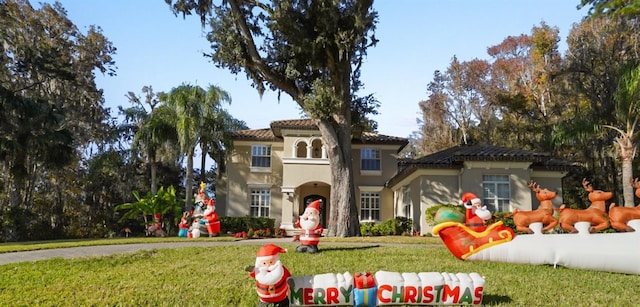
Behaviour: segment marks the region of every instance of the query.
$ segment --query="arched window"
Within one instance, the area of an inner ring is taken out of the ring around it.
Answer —
[[[296,148],[296,158],[306,158],[307,156],[307,143],[303,141],[301,141],[297,143]]]
[[[322,158],[322,143],[321,139],[314,139],[312,142],[312,158],[318,159]]]

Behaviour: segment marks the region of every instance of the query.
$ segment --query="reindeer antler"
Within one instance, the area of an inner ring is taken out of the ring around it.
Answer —
[[[593,188],[589,181],[587,181],[585,177],[584,179],[583,177],[582,184],[585,190],[587,190],[589,192],[593,192]]]
[[[636,189],[640,188],[640,183],[638,179],[639,178],[634,178],[630,179],[630,180],[632,187],[636,188]]]
[[[529,188],[536,193],[538,193],[540,190],[540,186],[534,181],[532,179],[528,185]]]

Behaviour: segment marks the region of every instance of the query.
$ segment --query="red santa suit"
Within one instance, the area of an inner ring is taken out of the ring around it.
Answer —
[[[462,195],[461,202],[466,207],[465,225],[471,229],[477,232],[481,232],[486,229],[485,220],[491,219],[491,213],[486,208],[486,206],[482,206],[482,201],[475,194],[471,193],[465,193]]]
[[[218,216],[215,210],[215,203],[213,199],[209,199],[207,202],[207,210],[205,210],[205,214],[203,218],[206,222],[205,222],[209,236],[215,236],[219,235],[220,231],[220,224]]]
[[[286,250],[274,244],[266,244],[259,249],[257,255],[254,269],[248,274],[256,280],[256,289],[260,302],[270,304],[277,304],[280,306],[289,306],[289,288],[287,280],[291,275],[287,268],[279,261],[278,253],[286,253]]]
[[[303,214],[296,223],[296,226],[304,230],[303,231],[299,238],[300,244],[295,251],[314,253],[318,251],[317,245],[318,246],[323,229],[320,223],[320,208],[321,200],[316,200],[308,205]]]

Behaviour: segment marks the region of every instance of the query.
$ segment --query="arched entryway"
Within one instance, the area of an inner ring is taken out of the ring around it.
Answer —
[[[321,195],[313,194],[314,195],[309,195],[304,197],[303,201],[304,207],[306,209],[307,205],[316,200],[321,200],[320,213],[320,223],[323,228],[326,228],[327,214],[327,206],[326,197],[325,197]]]

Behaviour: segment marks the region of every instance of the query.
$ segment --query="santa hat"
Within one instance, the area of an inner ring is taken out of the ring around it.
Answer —
[[[482,202],[475,194],[468,192],[463,194],[461,200],[461,204],[464,205],[470,202],[472,204],[481,204]]]
[[[309,208],[317,210],[319,213],[320,211],[321,200],[317,200],[312,202],[307,206],[307,209],[309,209]]]
[[[209,199],[207,202],[207,207],[215,207],[215,201],[213,199]]]
[[[267,244],[265,245],[264,245],[258,250],[256,258],[256,262],[257,262],[270,259],[275,256],[276,258],[278,255],[278,253],[285,253],[288,251],[274,244]]]

